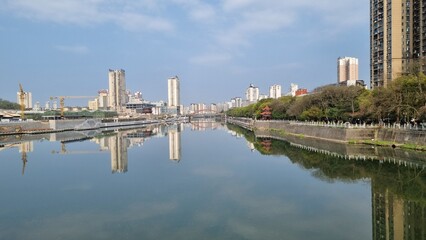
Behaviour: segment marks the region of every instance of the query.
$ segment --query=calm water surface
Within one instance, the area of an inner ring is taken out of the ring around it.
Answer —
[[[256,139],[241,130],[213,123],[199,123],[192,125],[176,125],[103,133],[92,138],[94,133],[87,133],[84,139],[81,133],[65,133],[56,135],[39,136],[34,141],[4,140],[0,152],[0,239],[252,239],[425,239],[426,226],[426,175],[422,167],[412,167],[376,161],[361,161],[347,160],[303,150],[281,141]]]

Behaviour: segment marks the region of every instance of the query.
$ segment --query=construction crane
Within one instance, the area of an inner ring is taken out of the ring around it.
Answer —
[[[22,121],[25,117],[24,112],[26,107],[25,104],[25,97],[26,93],[25,93],[21,84],[19,82],[19,97],[20,103],[21,117]]]
[[[65,105],[64,100],[67,99],[73,99],[90,98],[95,98],[98,96],[53,96],[55,97],[50,97],[50,100],[59,99],[60,105],[60,115],[63,120],[64,117],[64,109]]]

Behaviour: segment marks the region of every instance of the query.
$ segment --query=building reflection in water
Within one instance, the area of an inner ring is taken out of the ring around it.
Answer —
[[[27,142],[24,142],[20,143],[19,147],[19,151],[21,154],[22,164],[22,170],[21,174],[24,175],[25,173],[25,169],[27,161],[27,153],[29,152],[33,152],[34,148],[33,142],[31,141]]]
[[[217,130],[215,129],[222,128],[223,128],[222,123],[219,121],[217,121],[213,118],[208,118],[206,119],[201,119],[191,120],[191,130],[196,131]]]
[[[127,153],[128,145],[128,139],[120,132],[118,132],[117,135],[110,137],[108,143],[109,141],[109,146],[111,154],[111,169],[112,173],[123,173],[127,172],[128,168],[128,151]]]
[[[426,240],[426,208],[425,204],[421,204],[420,202],[409,200],[398,196],[387,189],[380,189],[375,186],[375,181],[372,181],[372,204],[373,236],[373,240]]]
[[[179,162],[181,158],[181,136],[182,124],[177,124],[169,126],[168,132],[169,144],[169,159],[173,161]]]

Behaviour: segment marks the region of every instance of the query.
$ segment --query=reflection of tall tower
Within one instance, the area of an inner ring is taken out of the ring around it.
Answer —
[[[408,240],[413,239],[426,240],[426,208],[420,204],[409,200],[405,200],[391,192],[389,189],[380,189],[375,186],[375,180],[372,180],[372,190],[373,234],[373,240]]]
[[[174,128],[170,128],[168,133],[169,139],[169,156],[170,160],[176,161],[179,162],[181,157],[181,140],[180,125],[176,125],[172,127]]]
[[[109,140],[109,145],[111,153],[111,165],[112,173],[123,173],[127,172],[128,168],[127,144],[126,140],[119,132],[117,136],[112,136]]]
[[[113,110],[120,110],[122,105],[126,104],[126,89],[125,76],[125,72],[123,69],[117,70],[111,70],[110,68],[109,73],[109,107]]]

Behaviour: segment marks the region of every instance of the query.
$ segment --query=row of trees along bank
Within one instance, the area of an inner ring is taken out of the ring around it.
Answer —
[[[361,87],[353,86],[348,87],[344,86],[334,86],[326,87],[314,93],[299,97],[284,96],[278,99],[264,99],[254,104],[248,106],[237,108],[233,108],[227,111],[227,115],[233,117],[244,117],[260,119],[262,110],[267,106],[271,108],[271,119],[280,120],[325,121],[341,121],[356,122],[393,123],[426,122],[426,76],[422,73],[404,75],[394,80],[385,88],[379,88],[372,90],[368,90]]]

